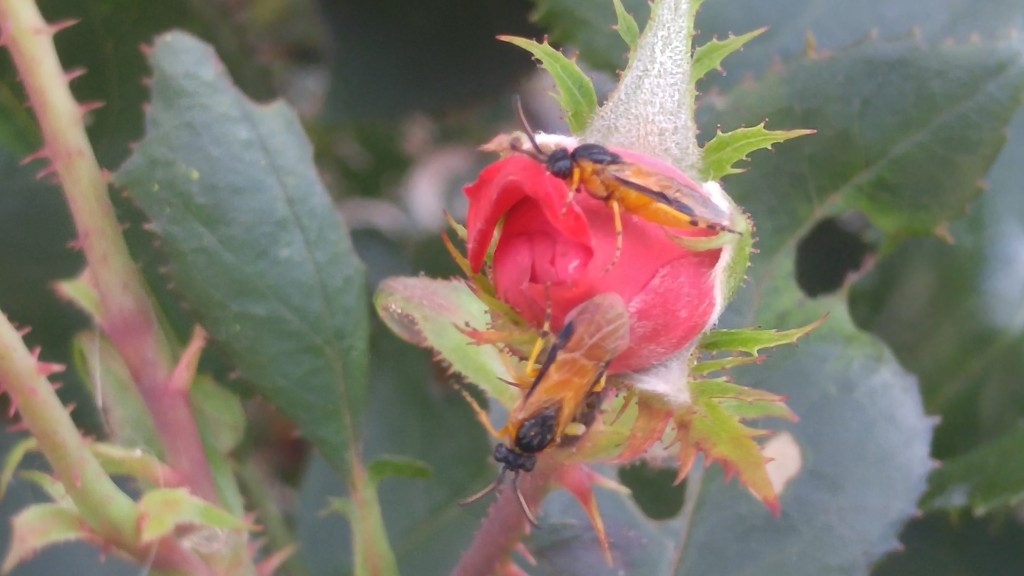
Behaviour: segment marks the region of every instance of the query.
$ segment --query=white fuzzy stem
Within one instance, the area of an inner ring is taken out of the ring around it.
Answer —
[[[692,52],[691,47],[693,24],[692,0],[659,0],[652,8],[651,16],[637,49],[618,86],[605,105],[598,112],[584,136],[585,140],[625,148],[664,160],[690,174],[695,174],[699,163],[699,150],[696,140],[697,132],[694,119],[694,94],[690,77]]]

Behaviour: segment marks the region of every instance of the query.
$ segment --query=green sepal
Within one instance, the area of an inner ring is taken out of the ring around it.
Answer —
[[[12,520],[12,535],[7,554],[0,570],[5,575],[9,573],[17,566],[50,546],[83,540],[92,535],[86,528],[87,524],[75,509],[58,504],[44,503],[32,505],[18,512]]]
[[[741,128],[725,133],[720,131],[703,147],[701,177],[706,180],[719,180],[725,176],[743,172],[745,169],[734,167],[738,162],[746,160],[749,153],[762,149],[770,149],[774,144],[802,136],[814,134],[815,130],[798,129],[779,131],[766,130],[764,122],[756,126]]]
[[[228,530],[242,530],[248,527],[246,522],[209,502],[193,495],[185,488],[165,488],[152,490],[144,494],[137,504],[140,515],[140,540],[142,544],[151,543],[172,533],[177,527],[186,525]]]
[[[767,30],[766,26],[739,36],[731,36],[724,40],[712,40],[707,43],[696,48],[694,54],[691,71],[691,77],[694,85],[702,79],[710,70],[719,69],[722,61],[731,54],[742,48],[746,43],[760,35]]]
[[[528,39],[510,36],[498,36],[499,39],[513,44],[531,53],[551,75],[559,91],[556,98],[565,112],[567,122],[573,134],[580,134],[585,130],[598,106],[596,93],[593,83],[574,61],[570,59],[546,42],[541,43]]]
[[[730,329],[712,330],[703,337],[698,348],[703,352],[712,353],[734,352],[744,353],[757,357],[763,350],[794,343],[801,338],[817,328],[824,322],[827,316],[823,316],[817,320],[802,327],[786,330]]]
[[[638,25],[634,17],[628,13],[623,5],[621,0],[613,0],[617,19],[616,30],[628,46],[631,53],[636,50],[640,33]]]

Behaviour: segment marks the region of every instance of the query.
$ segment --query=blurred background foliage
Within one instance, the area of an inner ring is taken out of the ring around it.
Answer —
[[[442,210],[463,211],[461,188],[489,159],[475,152],[474,146],[515,125],[510,95],[523,94],[538,129],[564,131],[548,82],[523,51],[494,39],[498,33],[542,37],[576,50],[605,94],[625,61],[625,48],[610,26],[615,20],[611,3],[591,0],[171,0],[147,3],[124,0],[39,0],[47,20],[80,19],[81,23],[55,38],[66,69],[85,67],[90,72],[72,84],[78,100],[106,102],[90,119],[89,132],[102,166],[117,168],[141,136],[148,70],[139,47],[161,31],[183,27],[214,45],[240,87],[258,101],[282,95],[300,112],[314,143],[319,169],[351,228],[373,283],[393,274],[448,276],[457,273],[441,244]],[[949,463],[935,474],[924,503],[927,513],[904,529],[905,549],[878,562],[874,574],[1024,574],[1020,497],[1024,492],[1024,224],[1024,115],[1018,113],[1007,128],[1008,142],[984,180],[986,190],[963,216],[931,237],[909,239],[891,249],[867,220],[854,213],[824,223],[804,238],[796,268],[801,285],[811,296],[847,290],[856,322],[888,343],[906,368],[918,376],[928,413],[940,416],[932,456]],[[416,558],[422,574],[442,573],[467,540],[484,509],[461,511],[460,528],[438,536],[431,525],[412,521],[492,480],[488,443],[468,409],[424,351],[411,349],[377,325],[373,331],[371,396],[364,421],[365,454],[397,453],[421,458],[433,465],[435,484],[451,494],[429,494],[413,480],[391,480],[382,487],[390,535],[399,558]],[[699,87],[709,101],[808,51],[827,54],[870,37],[936,44],[1010,41],[1024,23],[1024,6],[1017,0],[845,1],[839,0],[707,0],[698,18],[699,41],[768,26],[767,32],[725,63],[727,75],[714,74]],[[85,326],[84,318],[54,296],[49,283],[78,273],[81,256],[66,247],[74,233],[60,192],[18,163],[41,142],[8,57],[0,57],[0,308],[19,324],[33,327],[28,344],[42,346],[44,359],[67,363],[71,336]],[[326,497],[342,490],[338,479],[268,407],[252,399],[247,446],[260,468],[272,471],[286,516],[296,523],[303,550],[290,567],[298,573],[341,574],[347,527],[342,519],[317,517]],[[98,560],[93,549],[68,545],[19,568],[16,574],[134,574],[138,569]],[[162,264],[132,205],[117,199],[133,250],[183,337],[189,321],[155,270]],[[620,479],[644,494],[639,506],[652,518],[669,518],[681,505],[681,488],[669,488],[671,475],[639,465],[621,471]],[[70,372],[61,392],[86,430],[99,430],[91,399]],[[5,518],[38,496],[20,483],[1,505]],[[624,2],[642,25],[650,9],[644,0]],[[215,356],[206,368],[225,373]],[[978,483],[980,469],[992,482]],[[10,538],[3,522],[0,541]]]

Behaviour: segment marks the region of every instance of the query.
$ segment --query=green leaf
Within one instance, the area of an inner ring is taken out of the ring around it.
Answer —
[[[104,470],[114,476],[127,476],[145,483],[152,488],[168,483],[168,474],[174,473],[155,457],[137,448],[130,448],[108,443],[95,442],[90,445],[91,452],[99,461]]]
[[[233,451],[243,439],[245,431],[246,415],[240,399],[233,393],[208,376],[198,375],[194,381],[191,392],[195,409],[197,422],[204,440],[209,442],[216,451],[222,454],[227,454]]]
[[[423,461],[411,458],[391,455],[383,455],[375,458],[367,468],[368,475],[373,483],[378,483],[386,477],[397,477],[422,480],[429,479],[432,473],[431,467]]]
[[[26,470],[19,472],[19,477],[24,480],[31,482],[44,491],[49,499],[53,502],[66,507],[75,508],[63,485],[57,479],[50,475],[37,470]]]
[[[1024,427],[1020,427],[995,440],[987,443],[968,453],[943,462],[941,467],[931,477],[928,491],[922,501],[923,509],[930,510],[968,508],[976,515],[984,515],[996,509],[1013,507],[1024,500],[1024,460],[1021,456],[1024,446]]]
[[[696,48],[694,52],[691,76],[695,85],[711,70],[720,69],[721,62],[731,54],[739,50],[749,41],[759,36],[766,31],[768,27],[762,27],[751,32],[738,36],[731,35],[725,40],[714,39]]]
[[[614,31],[611,24],[617,20],[617,9],[613,3],[605,0],[533,0],[536,7],[533,16],[548,32],[552,41],[560,45],[576,47],[579,51],[580,58],[592,68],[608,73],[613,73],[626,67],[627,59],[622,43],[622,30]],[[638,23],[638,29],[642,29],[650,14],[650,4],[643,0],[622,0],[623,8],[626,13],[633,15]]]
[[[159,456],[163,454],[163,449],[146,406],[132,377],[119,354],[107,338],[96,331],[87,331],[78,333],[72,343],[73,359],[76,372],[87,386],[103,418],[107,432],[118,443]]]
[[[769,9],[759,9],[746,2],[708,2],[703,6],[697,19],[698,44],[740,30],[749,30],[765,26],[770,30],[759,39],[756,50],[744,50],[729,59],[726,76],[707,78],[720,90],[726,90],[753,76],[759,76],[778,62],[785,62],[806,54],[811,45],[819,54],[827,55],[862,41],[867,37],[888,39],[903,38],[912,33],[926,43],[969,42],[972,38],[1001,39],[1009,37],[1019,28],[1024,17],[1024,6],[1016,0],[988,0],[981,10],[974,0],[932,0],[926,4],[907,1],[886,3],[872,2],[845,2],[841,0],[775,0]]]
[[[1005,141],[1004,129],[1024,94],[1024,66],[1020,49],[1010,45],[977,45],[926,47],[914,42],[864,44],[837,53],[828,58],[805,59],[729,95],[723,106],[733,112],[727,123],[745,125],[769,117],[777,125],[810,127],[819,130],[815,138],[799,140],[780,148],[772,160],[757,171],[738,175],[730,181],[730,191],[771,182],[772,193],[739,200],[759,223],[768,223],[775,229],[804,233],[822,218],[854,210],[862,211],[885,236],[890,247],[906,236],[931,234],[965,212],[965,206],[981,192],[978,184]],[[792,242],[796,237],[762,233],[758,248],[771,254],[778,250],[777,242]],[[796,195],[806,198],[798,205],[783,201]]]
[[[74,304],[96,322],[101,318],[101,305],[99,297],[94,285],[89,279],[85,270],[76,277],[59,281],[54,284],[55,291],[64,299]]]
[[[937,513],[928,515],[909,524],[901,537],[907,548],[891,554],[876,565],[871,572],[872,576],[906,576],[910,575],[947,576],[1017,574],[1024,573],[1024,555],[1020,555],[1020,543],[1024,537],[1024,529],[1018,521],[994,522],[973,518],[968,515],[951,515],[947,513]]]
[[[6,495],[12,479],[15,473],[27,454],[36,450],[38,445],[34,437],[30,437],[17,442],[7,453],[4,459],[2,471],[0,471],[0,501]]]
[[[144,544],[152,542],[170,534],[179,526],[187,526],[229,530],[242,530],[247,528],[247,524],[242,520],[210,503],[189,493],[187,489],[179,488],[154,489],[144,494],[137,504],[140,514],[140,541]]]
[[[699,346],[702,351],[713,353],[732,352],[741,352],[757,357],[763,350],[794,343],[822,325],[826,320],[825,316],[802,327],[788,330],[728,329],[721,329],[713,330],[702,337]]]
[[[726,133],[719,132],[702,149],[702,163],[701,178],[705,180],[719,180],[726,176],[743,172],[745,170],[734,166],[741,161],[746,160],[749,153],[762,149],[770,149],[774,144],[798,137],[813,134],[814,130],[798,130],[775,131],[766,130],[763,122],[757,126],[737,129]]]
[[[446,281],[427,278],[393,277],[382,282],[373,298],[381,319],[397,334],[409,342],[434,349],[452,369],[486,392],[488,397],[495,398],[507,407],[514,405],[521,395],[517,390],[503,381],[512,379],[497,348],[489,345],[477,345],[460,328],[471,327],[478,330],[485,330],[489,323],[487,308],[469,289],[463,281]]]
[[[767,459],[755,439],[768,433],[742,424],[744,420],[772,417],[781,417],[795,421],[796,417],[785,405],[782,397],[759,390],[746,388],[721,380],[695,381],[691,386],[694,413],[681,443],[683,447],[680,466],[692,465],[694,454],[698,450],[708,458],[721,464],[728,477],[737,475],[741,483],[777,515],[780,508],[777,490],[770,478],[766,467]]]
[[[1024,251],[1020,230],[1024,229],[1024,198],[1019,189],[1024,176],[1024,114],[1018,111],[1008,130],[1009,141],[985,179],[989,187],[971,207],[969,215],[949,228],[954,244],[932,238],[906,243],[854,286],[851,296],[856,321],[889,342],[907,368],[919,374],[928,412],[941,416],[933,448],[934,457],[953,462],[985,451],[1017,433],[1024,414],[1024,394],[1019,377],[1024,371],[1024,328],[1020,311],[1024,309],[1024,294],[1020,289],[1020,256]],[[1019,453],[1002,462],[1007,478],[991,478],[988,466],[963,471],[964,498],[982,495],[975,489],[1011,481],[1013,471],[1020,469],[1022,457]],[[935,478],[946,477],[945,463]]]
[[[750,279],[722,321],[729,326],[790,326],[808,324],[828,313],[829,319],[796,347],[779,348],[763,365],[736,367],[730,375],[737,383],[783,396],[800,421],[776,426],[796,440],[787,454],[768,464],[794,472],[781,491],[782,519],[775,519],[734,484],[723,484],[720,469],[695,466],[687,482],[687,504],[681,516],[663,526],[662,535],[675,541],[677,575],[752,573],[778,574],[865,573],[882,554],[896,547],[900,526],[917,511],[916,504],[932,466],[929,455],[932,424],[925,414],[915,380],[880,341],[860,331],[850,319],[844,293],[811,299],[804,296],[795,282],[798,240],[820,220],[854,206],[864,207],[871,218],[881,214],[892,231],[905,234],[928,219],[931,226],[945,214],[962,210],[969,198],[954,182],[973,182],[982,176],[1000,142],[998,123],[1012,108],[1001,89],[1014,87],[1009,74],[992,74],[1012,60],[1008,51],[971,48],[927,48],[900,44],[860,46],[824,59],[802,61],[724,96],[704,126],[705,133],[718,123],[747,124],[769,118],[776,124],[816,128],[819,136],[780,147],[770,160],[730,181],[730,195],[752,215],[757,226],[759,252],[751,257]],[[970,149],[959,150],[953,137],[935,139],[959,123],[957,138],[973,142]],[[933,159],[924,175],[920,163],[896,160],[912,153]],[[872,171],[886,176],[868,186],[848,183]],[[940,203],[946,208],[908,213],[907,205]],[[937,161],[954,150],[967,156],[954,162]],[[949,92],[962,95],[955,106],[944,107]],[[928,178],[929,187],[913,183],[914,178]],[[936,189],[935,181],[950,180]]]
[[[12,520],[12,534],[10,544],[0,572],[7,574],[20,564],[33,557],[41,551],[55,545],[87,539],[92,534],[86,529],[87,524],[74,509],[56,504],[45,503],[32,505],[20,511]]]
[[[163,239],[175,285],[212,337],[258,391],[291,418],[334,466],[346,473],[366,387],[368,320],[364,268],[353,250],[348,234],[317,175],[310,146],[294,113],[283,104],[257,105],[235,89],[211,49],[186,33],[173,33],[158,37],[151,55],[153,99],[147,118],[147,136],[115,177],[117,184],[129,189]]]
[[[528,39],[508,36],[499,36],[500,39],[515,45],[531,53],[551,75],[559,91],[556,97],[566,115],[566,120],[572,133],[579,134],[585,130],[598,105],[595,89],[592,82],[574,61],[565,56],[546,42],[540,43]]]
[[[613,0],[617,22],[615,29],[626,43],[631,52],[636,49],[640,33],[636,21],[630,13],[626,11],[621,0]]]
[[[367,460],[398,453],[426,462],[432,470],[431,478],[416,481],[396,480],[382,482],[379,487],[380,500],[389,537],[393,544],[401,574],[450,574],[473,534],[479,529],[479,520],[487,512],[487,504],[464,507],[457,503],[495,479],[497,472],[491,457],[493,445],[461,395],[451,387],[432,365],[427,351],[414,348],[394,337],[388,329],[374,331],[372,394],[364,420]],[[347,521],[336,516],[318,516],[328,498],[348,493],[322,460],[315,459],[303,476],[297,518],[297,537],[304,544],[299,551],[311,574],[332,574],[341,566],[353,565],[352,553],[345,540],[352,530]]]

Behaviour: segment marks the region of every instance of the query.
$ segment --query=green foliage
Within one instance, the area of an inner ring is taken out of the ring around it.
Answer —
[[[74,509],[63,505],[46,503],[32,505],[22,510],[13,518],[11,543],[0,572],[8,575],[15,567],[31,558],[48,547],[86,539],[89,535],[85,522]]]
[[[730,190],[751,188],[755,178],[773,183],[770,191],[735,198],[760,222],[770,222],[774,229],[806,230],[820,218],[854,209],[863,212],[884,235],[890,247],[906,236],[929,234],[965,213],[965,206],[981,192],[978,184],[1005,141],[1004,130],[1024,94],[1024,67],[1020,50],[1007,45],[970,45],[927,48],[915,42],[865,43],[825,58],[803,59],[749,87],[738,88],[729,95],[724,109],[730,110],[730,125],[758,122],[769,116],[776,125],[815,127],[817,135],[782,146],[773,160],[755,174],[749,172],[735,176],[730,182]],[[785,242],[791,238],[762,233],[758,248],[773,254],[777,249],[776,241]],[[782,201],[796,196],[801,202]]]
[[[570,59],[546,42],[540,43],[527,39],[500,35],[499,39],[513,44],[531,53],[551,75],[559,91],[556,97],[566,115],[566,120],[572,133],[578,134],[584,131],[597,107],[597,98],[593,83],[574,61]]]
[[[745,44],[764,33],[768,28],[763,27],[739,36],[730,35],[727,39],[723,40],[714,39],[694,49],[691,77],[695,86],[711,70],[721,70],[721,62],[731,54],[741,49]]]
[[[1024,144],[1019,49],[999,42],[1024,22],[1024,6],[1018,0],[850,3],[836,0],[777,0],[768,11],[747,2],[708,2],[702,7],[694,82],[738,41],[729,34],[767,26],[752,48],[734,53],[725,64],[728,75],[709,74],[700,82],[702,134],[719,134],[704,147],[704,178],[723,178],[729,193],[754,217],[758,254],[724,326],[764,326],[764,332],[714,332],[704,347],[740,348],[714,339],[744,336],[746,355],[704,357],[691,373],[704,376],[729,367],[735,382],[785,396],[801,421],[779,426],[799,445],[803,468],[782,493],[783,517],[776,520],[734,483],[724,484],[717,467],[693,469],[682,512],[652,522],[627,496],[598,491],[617,565],[606,566],[580,508],[565,491],[551,495],[541,512],[544,526],[525,541],[538,562],[530,574],[607,574],[848,573],[952,575],[965,565],[978,574],[1020,573],[1020,526],[1006,513],[1020,495],[1021,346],[1019,269]],[[206,358],[221,383],[233,363],[341,467],[355,440],[365,447],[368,475],[400,474],[379,486],[383,513],[401,574],[450,573],[488,506],[460,508],[455,503],[495,478],[488,439],[464,401],[426,357],[378,331],[372,385],[343,375],[360,346],[319,350],[304,335],[330,333],[309,292],[315,281],[352,268],[346,239],[316,242],[312,254],[340,244],[345,255],[297,267],[273,258],[296,227],[271,218],[263,163],[309,150],[294,125],[226,143],[209,137],[224,117],[238,136],[281,111],[235,99],[214,114],[204,110],[205,91],[172,115],[194,133],[144,139],[134,181],[189,191],[189,178],[174,177],[173,160],[198,168],[202,190],[166,213],[151,191],[132,189],[161,232],[175,293],[204,325],[221,327]],[[329,93],[322,99],[316,85],[301,98],[323,104],[304,118],[335,192],[382,196],[441,147],[476,145],[509,123],[507,93],[533,65],[516,50],[492,40],[499,33],[550,39],[596,71],[613,73],[626,67],[631,13],[643,26],[650,8],[645,1],[534,0],[541,29],[530,28],[520,5],[464,2],[454,8],[413,10],[375,2],[346,3],[359,17],[334,19],[331,0],[321,2],[331,19],[321,39],[303,19],[288,24],[237,8],[219,12],[199,3],[165,2],[141,9],[137,2],[57,1],[44,4],[48,19],[81,18],[83,23],[57,36],[65,67],[90,70],[72,86],[81,100],[107,102],[87,119],[91,138],[105,167],[118,164],[140,133],[147,67],[136,47],[160,31],[182,24],[214,41],[239,85],[262,96],[296,88],[301,73],[330,61]],[[83,323],[52,297],[48,284],[79,272],[80,257],[64,245],[75,234],[54,187],[31,178],[44,164],[17,165],[40,141],[8,59],[0,56],[0,262],[0,308],[20,325],[35,328],[25,339],[59,362]],[[859,210],[885,235],[884,249],[841,293],[808,300],[792,282],[799,239],[823,218],[842,215]],[[349,490],[327,464],[289,462],[289,476],[303,468],[298,552],[314,574],[346,574],[354,562],[343,520],[317,517],[328,498]],[[75,340],[80,374],[99,374],[106,418],[117,441],[158,455],[151,425],[127,376],[93,330]],[[405,287],[387,296],[402,314],[388,323],[435,334],[446,357],[461,346],[451,370],[515,401],[514,391],[493,376],[508,372],[489,347],[466,347],[465,320],[480,328],[488,317],[484,306],[444,323],[429,321]],[[247,443],[232,459],[267,454],[241,426],[239,403],[216,387],[213,399],[193,398],[219,478],[231,476],[231,463],[217,454]],[[42,504],[15,515],[8,563],[26,559],[52,543],[80,539],[81,518],[56,504]],[[412,275],[445,257],[439,245],[368,230],[389,257],[370,259],[371,277],[391,276],[404,258]],[[912,382],[919,379],[927,412],[943,416],[931,453],[945,464],[933,475],[924,504],[939,511],[911,523],[902,536],[906,551],[875,563],[913,509],[926,472],[929,431]],[[90,560],[76,547],[49,552],[17,573],[114,574],[116,559]],[[156,458],[98,443],[92,447],[107,470],[149,483],[162,469]],[[395,128],[413,109],[483,111],[431,119],[431,150],[407,151]],[[808,326],[829,312],[828,320],[797,345],[757,357],[760,338],[776,327]],[[137,225],[131,207],[120,206],[136,258],[149,270],[162,263]],[[783,405],[722,399],[713,405],[734,416],[781,415]],[[351,296],[343,319],[356,332],[368,331],[355,306],[362,280],[344,280],[327,291]],[[90,397],[69,373],[61,393],[80,404],[74,415],[95,432]],[[32,442],[10,449],[2,480],[9,507],[25,486],[6,487]],[[306,173],[301,194],[324,195],[307,158],[286,161],[280,174]],[[213,162],[273,142],[283,146],[222,172]],[[460,308],[469,294],[462,284],[437,282],[439,302]],[[385,115],[390,125],[349,130],[332,122]],[[738,162],[795,132],[810,127],[819,133]],[[321,201],[295,219],[322,224],[333,208]],[[247,276],[211,255],[218,248],[254,273]],[[948,520],[947,509],[964,507],[989,517]],[[179,331],[192,321],[172,307],[165,310]],[[252,57],[253,49],[275,56],[272,71]],[[335,442],[326,441],[347,418],[353,426]],[[167,280],[153,275],[153,290],[164,298]],[[46,485],[48,476],[34,471],[23,479]],[[220,194],[239,197],[239,204],[219,206]],[[860,41],[903,37],[915,32],[911,42]],[[910,239],[937,232],[955,239]],[[489,407],[500,424],[501,401]]]
[[[612,30],[612,23],[618,21],[619,12],[616,5],[609,0],[533,0],[536,7],[533,16],[549,34],[552,41],[559,45],[576,47],[579,51],[580,58],[594,69],[610,73],[624,69],[627,63],[627,51],[623,45],[622,29]],[[645,0],[622,0],[623,12],[633,15],[641,30],[646,23],[650,12],[650,6]]]
[[[713,330],[703,337],[699,344],[701,350],[710,353],[733,352],[741,352],[757,357],[763,350],[793,343],[805,336],[818,327],[825,321],[824,317],[803,327],[788,330],[730,329]]]
[[[130,190],[163,239],[175,284],[213,338],[262,394],[297,422],[306,435],[338,469],[346,472],[366,386],[366,344],[368,325],[364,268],[353,251],[341,218],[334,211],[312,163],[311,150],[295,115],[283,105],[257,106],[232,86],[211,49],[184,33],[160,36],[153,50],[153,103],[147,118],[147,136],[116,176],[116,183]]]
[[[736,164],[747,159],[749,153],[762,149],[770,149],[774,144],[798,137],[813,134],[815,130],[795,130],[775,131],[765,130],[763,122],[757,126],[736,129],[727,133],[718,132],[702,149],[702,163],[701,178],[707,180],[719,180],[726,176],[743,172],[743,168],[735,168]]]
[[[396,477],[425,480],[431,477],[431,467],[424,462],[411,458],[391,455],[393,456],[379,456],[373,460],[367,468],[367,472],[372,482],[377,483],[388,477]]]
[[[613,0],[616,16],[617,23],[615,28],[632,53],[636,48],[640,33],[636,21],[630,13],[626,11],[621,0]]]
[[[462,329],[487,330],[489,319],[486,307],[469,289],[464,282],[456,280],[446,281],[423,278],[409,278],[395,277],[382,282],[375,295],[375,304],[380,316],[396,334],[412,344],[430,347],[437,351],[443,361],[470,383],[486,391],[489,397],[498,399],[508,407],[514,405],[519,395],[515,389],[502,381],[511,379],[499,352],[494,346],[478,345]]]
[[[138,502],[140,514],[140,539],[142,543],[152,543],[161,538],[170,534],[179,526],[231,530],[239,530],[247,528],[246,522],[200,498],[193,496],[186,489],[176,488],[162,488],[146,492]]]
[[[1013,507],[1024,501],[1024,458],[1020,457],[1024,449],[1024,428],[1018,428],[991,442],[987,443],[964,455],[946,461],[931,478],[929,490],[921,502],[926,510],[956,509],[966,507],[976,515],[983,515],[997,509]]]

